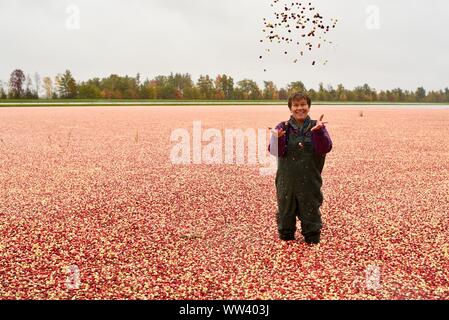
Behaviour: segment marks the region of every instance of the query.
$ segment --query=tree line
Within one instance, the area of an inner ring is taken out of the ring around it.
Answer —
[[[95,78],[84,81],[76,81],[69,69],[53,78],[47,76],[42,78],[36,73],[31,77],[18,68],[11,73],[9,82],[0,81],[0,99],[136,99],[205,100],[286,100],[293,92],[306,92],[314,101],[365,102],[444,103],[449,101],[449,87],[442,90],[426,91],[423,87],[419,87],[415,91],[398,89],[378,91],[366,84],[348,90],[341,83],[335,87],[320,83],[318,89],[308,88],[300,81],[291,82],[284,88],[279,88],[271,81],[264,81],[262,89],[254,80],[246,79],[237,82],[230,76],[223,74],[213,78],[208,75],[201,75],[195,83],[190,74],[172,73],[168,76],[160,75],[152,79],[142,80],[139,73],[135,77],[114,75],[103,78]]]

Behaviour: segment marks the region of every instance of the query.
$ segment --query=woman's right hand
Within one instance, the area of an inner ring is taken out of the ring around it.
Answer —
[[[276,137],[276,138],[280,138],[285,136],[286,132],[282,128],[278,130],[274,129],[271,129],[271,131],[272,135]]]

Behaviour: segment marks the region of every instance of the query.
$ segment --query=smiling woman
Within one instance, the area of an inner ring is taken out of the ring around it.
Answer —
[[[320,243],[320,235],[322,226],[321,215],[319,209],[323,202],[323,196],[321,192],[322,180],[321,175],[324,165],[326,154],[332,150],[332,142],[323,122],[324,115],[317,121],[311,120],[309,116],[311,105],[311,100],[306,94],[296,93],[289,99],[288,104],[291,114],[290,120],[277,126],[271,140],[269,149],[272,154],[278,157],[278,169],[276,177],[276,184],[278,208],[277,221],[280,239],[286,241],[295,240],[296,224],[296,216],[301,222],[302,233],[307,244],[316,244]]]

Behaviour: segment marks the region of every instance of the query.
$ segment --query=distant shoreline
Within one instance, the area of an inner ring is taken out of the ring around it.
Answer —
[[[0,102],[0,108],[15,107],[93,107],[148,106],[212,106],[275,106],[287,105],[287,101],[211,101],[197,101],[187,100],[183,101],[165,100],[120,100],[114,101],[108,100],[86,101],[66,100],[60,101],[50,100],[34,101],[12,101]],[[324,102],[314,102],[313,106],[330,106],[353,107],[372,107],[389,108],[393,107],[410,109],[449,109],[449,103],[410,103],[370,102]]]

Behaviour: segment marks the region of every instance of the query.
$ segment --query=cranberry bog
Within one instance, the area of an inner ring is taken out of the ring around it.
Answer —
[[[72,107],[0,108],[0,299],[449,299],[449,109],[312,106],[311,116],[316,119],[323,113],[335,147],[328,156],[323,174],[324,203],[322,211],[324,225],[321,245],[309,246],[302,242],[298,229],[296,242],[278,241],[276,226],[276,196],[273,174],[263,174],[259,163],[205,163],[193,157],[182,163],[173,163],[171,155],[176,144],[171,138],[175,129],[192,133],[192,143],[186,150],[203,152],[209,147],[205,140],[195,147],[194,128],[201,121],[201,132],[209,129],[224,133],[226,129],[266,129],[290,118],[287,106],[156,106],[152,107]],[[223,133],[223,141],[216,141],[224,150],[226,141]]]

